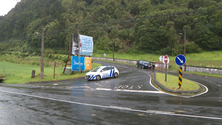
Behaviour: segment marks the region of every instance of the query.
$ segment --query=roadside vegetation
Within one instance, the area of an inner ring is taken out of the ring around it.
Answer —
[[[51,81],[65,80],[78,78],[80,77],[84,77],[86,72],[86,71],[79,74],[78,71],[73,74],[63,74],[63,70],[65,65],[64,59],[68,60],[67,59],[67,56],[63,55],[61,55],[57,56],[62,58],[57,58],[53,59],[46,57],[44,59],[44,79],[40,79],[40,56],[34,56],[27,54],[26,56],[22,56],[11,52],[10,53],[6,52],[6,53],[1,55],[0,58],[0,76],[2,76],[6,75],[4,83],[21,84],[31,82]],[[100,66],[100,64],[92,63],[92,69],[98,66]],[[32,69],[33,70],[35,70],[35,78],[31,78]],[[56,62],[55,75],[55,80],[54,77],[54,61]],[[70,65],[66,66],[70,68]]]
[[[193,81],[183,78],[182,81],[182,85],[180,89],[179,88],[178,81],[179,81],[178,77],[171,75],[168,74],[167,77],[167,82],[165,82],[165,74],[163,73],[156,73],[156,80],[160,83],[167,88],[171,90],[186,91],[192,91],[197,90],[199,89],[199,85]]]
[[[85,72],[84,72],[80,74],[76,72],[72,75],[63,74],[63,69],[68,56],[67,55],[47,53],[46,51],[44,59],[45,74],[45,78],[43,79],[40,78],[40,56],[38,55],[26,53],[17,52],[9,51],[11,52],[3,51],[0,55],[0,76],[4,76],[4,69],[7,76],[5,82],[8,83],[23,83],[30,82],[47,81],[51,81],[68,79],[72,79],[85,76]],[[217,68],[221,68],[222,58],[222,51],[214,51],[210,52],[206,52],[195,54],[187,54],[186,57],[187,61],[187,65],[207,67]],[[161,55],[151,54],[121,54],[115,53],[115,59],[140,60],[145,60],[152,61],[153,59],[157,62],[159,62],[159,56]],[[174,58],[175,60],[175,56],[169,56],[170,60],[170,70],[178,71],[179,66],[175,64]],[[193,72],[186,72],[195,74],[222,78],[222,76],[220,75],[203,73]],[[55,79],[53,79],[53,67],[54,61],[56,62]],[[96,57],[103,57],[103,53],[94,53],[93,56]],[[35,73],[36,77],[31,79],[31,73],[33,69],[37,72]],[[112,53],[106,53],[106,58],[112,58]],[[92,63],[92,69],[100,65],[101,64]],[[72,59],[69,59],[69,63],[71,63],[70,60]],[[120,63],[118,62],[113,62],[116,63]],[[121,63],[124,64],[128,64],[126,63]],[[129,65],[133,65],[135,64],[131,64]],[[178,81],[178,77],[177,80],[175,81]],[[67,66],[70,67],[70,65]],[[109,61],[112,62],[114,61]],[[185,82],[187,81],[182,81]]]
[[[55,70],[55,80],[54,77],[54,68],[52,67],[45,67],[44,70],[44,79],[41,79],[40,76],[40,66],[23,64],[16,64],[8,62],[0,62],[0,74],[4,75],[4,69],[6,75],[4,83],[19,84],[21,84],[31,82],[36,82],[49,81],[68,80],[86,76],[85,75],[86,71],[82,73],[74,72],[74,74],[63,74],[63,67],[56,67]],[[35,70],[35,78],[31,78],[32,69],[33,70]],[[100,66],[100,64],[92,63],[92,68],[96,68],[94,67]]]
[[[41,0],[21,0],[6,16],[0,16],[0,76],[5,68],[6,78],[5,82],[12,83],[20,83],[42,81],[49,81],[67,79],[71,79],[85,76],[84,72],[80,74],[68,75],[62,74],[63,69],[67,58],[67,53],[71,47],[72,33],[78,33],[93,37],[94,45],[93,57],[102,57],[105,52],[108,58],[112,58],[113,44],[114,46],[115,58],[133,60],[143,60],[159,62],[160,55],[168,54],[170,61],[169,66],[170,70],[178,71],[179,66],[174,61],[177,54],[183,53],[184,47],[184,39],[186,36],[186,65],[195,66],[217,68],[222,68],[222,36],[221,32],[222,20],[221,11],[222,1],[218,0],[135,0],[77,0],[53,0],[49,1]],[[44,29],[44,56],[45,78],[40,80],[40,54],[41,46],[40,42],[43,37],[41,33]],[[54,60],[56,63],[56,78],[53,80],[53,68]],[[36,69],[36,77],[31,80],[31,71]],[[214,75],[193,72],[191,73],[222,77],[219,75]],[[92,68],[100,65],[93,63]]]
[[[186,53],[200,53],[204,51],[222,50],[222,36],[221,32],[222,20],[221,11],[222,1],[218,0],[52,0],[48,1],[42,0],[21,0],[8,14],[0,17],[0,50],[5,50],[24,51],[32,53],[40,53],[41,47],[41,33],[44,28],[44,45],[45,49],[52,49],[57,54],[66,54],[71,45],[72,38],[72,33],[76,33],[79,31],[80,34],[93,37],[94,44],[94,52],[98,53],[103,52],[108,53],[113,50],[113,44],[115,52],[121,53],[136,54],[148,53],[155,54],[166,54],[173,56],[183,53],[184,45],[184,36],[186,33]]]
[[[205,51],[201,53],[192,53],[186,54],[186,65],[189,66],[203,67],[214,68],[221,68],[222,70],[222,51]],[[158,58],[162,55],[156,54],[132,54],[134,53],[128,54],[121,54],[115,53],[114,57],[119,59],[136,60],[146,60],[152,62],[150,61],[155,60],[155,62],[160,62]],[[175,57],[177,56],[170,56],[168,55],[170,59],[170,63],[169,64],[170,70],[177,71],[178,71],[179,67],[175,62]],[[186,73],[190,73],[202,75],[216,77],[222,78],[222,75],[214,74],[203,73],[195,72],[188,72]],[[97,53],[93,55],[96,57],[104,57],[103,54],[104,53]],[[113,58],[113,54],[111,53],[107,53],[106,56],[106,58]]]

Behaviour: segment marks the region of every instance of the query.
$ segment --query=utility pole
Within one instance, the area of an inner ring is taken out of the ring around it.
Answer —
[[[68,50],[67,52],[68,52],[69,55],[69,51],[71,46],[70,44],[72,43],[72,40],[70,40],[70,36],[68,40],[68,49],[67,50]],[[72,35],[71,35],[72,36]],[[72,38],[71,38],[72,39]]]
[[[78,29],[78,51],[79,63],[79,73],[81,73],[81,68],[80,55],[80,42],[79,31],[79,27]]]
[[[186,29],[184,29],[184,55],[186,58]],[[184,71],[186,71],[186,62],[184,65]]]
[[[114,56],[114,44],[115,46],[114,40],[112,40],[113,42],[113,61],[115,61]]]
[[[41,48],[41,79],[44,79],[44,55],[43,57],[44,53],[44,27],[40,28],[42,29],[42,35]]]

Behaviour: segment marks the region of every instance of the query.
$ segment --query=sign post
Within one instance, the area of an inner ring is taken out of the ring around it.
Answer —
[[[186,59],[184,55],[177,55],[175,59],[176,64],[180,66],[179,69],[179,82],[178,80],[179,90],[181,88],[182,84],[182,69],[181,65],[184,65],[186,61]]]
[[[165,82],[167,82],[167,63],[169,63],[169,58],[167,54],[164,56],[164,63],[166,64],[165,73]]]
[[[162,62],[161,65],[161,70],[163,73],[163,57],[165,57],[161,55],[159,58],[160,62]]]
[[[56,62],[54,60],[54,70],[53,79],[55,79],[55,72]]]

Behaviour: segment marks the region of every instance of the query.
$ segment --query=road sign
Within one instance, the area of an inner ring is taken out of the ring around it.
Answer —
[[[168,55],[165,55],[164,58],[164,63],[167,64],[168,62],[168,58],[169,60]]]
[[[184,55],[177,55],[175,59],[176,64],[182,66],[180,65],[184,65],[186,61],[186,59]]]
[[[160,62],[163,62],[163,57],[165,57],[161,55],[159,58]]]

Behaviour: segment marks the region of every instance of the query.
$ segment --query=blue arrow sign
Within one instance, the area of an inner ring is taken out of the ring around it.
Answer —
[[[177,55],[175,59],[176,64],[179,65],[184,65],[186,61],[186,59],[184,55]]]

